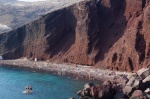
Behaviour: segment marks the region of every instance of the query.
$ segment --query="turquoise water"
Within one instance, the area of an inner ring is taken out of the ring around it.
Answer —
[[[84,84],[88,82],[94,82],[98,83],[95,81],[91,81],[83,79],[77,80],[75,80],[72,76],[71,78],[67,76],[60,76],[49,73],[40,72],[21,68],[4,66],[0,66],[0,99],[67,99],[71,97],[78,97],[76,94],[77,91],[83,88]],[[21,93],[25,90],[25,86],[28,85],[32,85],[33,89],[33,93],[31,94],[25,94]]]

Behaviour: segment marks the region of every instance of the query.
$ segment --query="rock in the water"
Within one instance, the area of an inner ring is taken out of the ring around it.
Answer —
[[[92,83],[87,83],[84,85],[84,89],[87,89],[92,87],[93,86],[95,85]]]
[[[77,93],[77,95],[81,96],[82,94],[82,90],[79,90]]]
[[[71,98],[68,99],[77,99],[73,97]]]
[[[84,89],[77,92],[78,95],[82,97],[90,97],[91,95],[91,88],[96,85],[92,84],[94,83],[87,83],[84,85]]]

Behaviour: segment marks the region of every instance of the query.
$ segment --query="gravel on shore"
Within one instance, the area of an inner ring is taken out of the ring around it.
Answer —
[[[96,68],[94,68],[91,66],[80,65],[72,64],[63,63],[65,64],[59,64],[43,61],[31,61],[23,59],[18,59],[16,60],[0,60],[0,64],[5,65],[3,66],[7,65],[11,66],[26,67],[34,69],[37,69],[47,71],[53,71],[58,72],[59,75],[63,75],[65,73],[75,74],[78,78],[78,76],[83,76],[88,79],[93,79],[94,81],[94,79],[103,81],[107,79],[107,80],[110,79],[114,78],[115,76],[126,75],[130,74],[131,73],[123,72],[107,70],[103,70]]]

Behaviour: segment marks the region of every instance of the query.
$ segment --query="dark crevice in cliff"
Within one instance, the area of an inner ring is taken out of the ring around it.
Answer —
[[[114,53],[112,59],[112,63],[115,63],[117,60],[117,53]]]
[[[136,34],[136,41],[135,48],[139,55],[139,64],[144,61],[145,57],[145,56],[146,42],[143,35],[139,33],[141,32],[137,31],[139,32]]]
[[[147,54],[146,58],[150,58],[150,48],[147,53]]]
[[[133,71],[134,69],[133,62],[130,57],[128,57],[129,67],[130,65],[130,70]]]
[[[146,4],[146,0],[142,0],[142,8],[144,8]]]
[[[146,54],[146,59],[150,58],[150,43],[148,43],[148,50]]]
[[[146,42],[144,38],[144,36],[141,32],[143,27],[143,21],[139,21],[138,24],[138,28],[137,26],[138,30],[136,34],[136,43],[135,41],[136,45],[135,43],[135,48],[138,53],[139,57],[139,64],[141,64],[145,59],[145,54],[146,46]]]

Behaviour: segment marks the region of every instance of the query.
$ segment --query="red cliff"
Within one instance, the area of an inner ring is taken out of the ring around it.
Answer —
[[[65,62],[86,65],[90,65],[97,66],[102,68],[117,69],[121,70],[130,71],[136,70],[140,68],[145,67],[150,65],[150,35],[149,37],[150,29],[150,0],[92,0],[86,1],[86,0],[79,3],[73,5],[53,12],[41,17],[41,18],[7,33],[0,34],[0,54],[4,54],[3,55],[5,59],[14,59],[24,57],[33,58],[37,58],[41,60],[48,60],[58,62]]]

